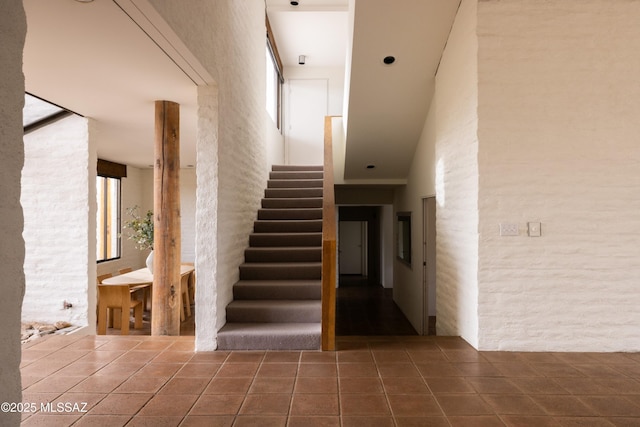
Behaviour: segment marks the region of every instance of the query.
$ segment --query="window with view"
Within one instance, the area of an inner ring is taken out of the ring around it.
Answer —
[[[97,215],[97,262],[120,258],[120,179],[98,176],[96,181],[97,185],[97,202],[98,206]]]
[[[279,130],[281,127],[281,108],[282,86],[284,80],[282,70],[282,65],[268,19],[266,20],[267,29],[266,58],[266,108],[268,113],[276,125]]]
[[[266,72],[266,107],[267,111],[274,122],[279,128],[279,116],[278,112],[279,88],[278,74],[274,64],[273,58],[268,47],[266,48],[266,59],[267,63]]]
[[[106,261],[120,258],[121,252],[121,178],[126,177],[126,167],[127,166],[103,160],[98,160],[97,170],[98,174],[96,181],[97,207],[97,241],[96,256],[98,262]]]

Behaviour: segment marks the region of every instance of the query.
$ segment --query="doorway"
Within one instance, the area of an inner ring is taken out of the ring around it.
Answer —
[[[322,164],[324,156],[324,119],[328,111],[328,79],[288,79],[287,92],[285,134],[285,163],[305,165]]]
[[[339,274],[342,276],[367,276],[367,235],[368,223],[365,221],[339,221]]]
[[[380,286],[381,268],[380,209],[376,206],[341,206],[339,210],[338,232],[339,268],[339,286]]]
[[[390,273],[391,279],[387,280],[383,265],[387,266],[393,260],[388,260],[393,252],[393,213],[391,207],[383,206],[340,206],[339,211],[338,231],[339,263],[338,268],[339,276],[336,303],[336,336],[417,335],[416,331],[393,300],[393,289],[392,270]]]

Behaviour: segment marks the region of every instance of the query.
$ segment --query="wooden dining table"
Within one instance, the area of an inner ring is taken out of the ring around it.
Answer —
[[[103,280],[100,284],[107,285],[129,285],[130,287],[134,287],[142,285],[153,285],[153,273],[147,268],[145,267],[140,269],[114,276]],[[194,266],[189,264],[181,264],[181,268],[180,273],[181,277],[191,273],[195,270]]]
[[[128,285],[131,290],[145,290],[146,287],[152,294],[153,290],[153,274],[148,268],[144,267],[139,269],[107,278],[102,280],[98,287],[100,291],[100,286],[117,286]],[[184,277],[191,275],[195,270],[194,265],[188,264],[181,264],[180,269],[181,282],[186,278]],[[189,315],[191,315],[190,310],[188,307]],[[181,313],[181,318],[185,315]],[[144,307],[145,311],[148,307]]]

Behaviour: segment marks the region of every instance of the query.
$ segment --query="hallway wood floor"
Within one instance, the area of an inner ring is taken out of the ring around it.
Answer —
[[[366,285],[366,279],[359,276],[342,276],[336,294],[336,336],[350,336],[357,335],[364,336],[387,335],[417,335],[416,331],[393,300],[392,295],[393,290],[378,286]]]

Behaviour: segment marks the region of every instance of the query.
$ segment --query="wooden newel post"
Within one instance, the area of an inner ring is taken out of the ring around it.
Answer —
[[[179,174],[180,170],[179,145],[179,104],[168,101],[155,101],[155,154],[154,177],[154,251],[151,335],[180,335],[180,274],[181,252]]]

